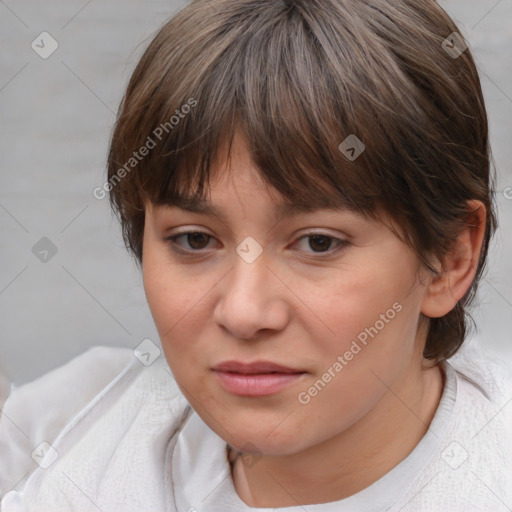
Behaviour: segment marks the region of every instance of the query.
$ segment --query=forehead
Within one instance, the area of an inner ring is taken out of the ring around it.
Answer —
[[[325,201],[316,201],[312,200],[307,202],[300,202],[280,201],[275,204],[273,213],[280,217],[288,217],[303,213],[310,213],[321,210],[347,211],[347,208],[341,205],[334,206]],[[168,206],[180,208],[188,212],[209,215],[215,215],[222,218],[224,214],[221,207],[213,203],[210,199],[182,195],[172,199],[172,203],[168,203]]]
[[[273,213],[280,217],[288,217],[302,213],[309,213],[326,209],[340,211],[347,211],[347,206],[341,203],[341,198],[335,199],[336,193],[322,195],[316,194],[291,199],[284,196],[263,177],[261,171],[252,159],[247,138],[242,131],[236,130],[230,144],[225,139],[219,147],[220,151],[211,166],[209,179],[203,195],[194,195],[187,191],[182,191],[173,197],[169,205],[194,213],[223,216],[221,209],[216,203],[219,198],[227,203],[232,203],[241,189],[253,197],[260,194],[266,196],[272,204]]]

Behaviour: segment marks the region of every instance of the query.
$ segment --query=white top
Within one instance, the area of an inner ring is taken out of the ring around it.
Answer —
[[[408,457],[380,479],[359,493],[337,502],[275,509],[247,507],[236,494],[231,476],[226,443],[210,429],[193,410],[180,391],[162,354],[148,367],[134,357],[130,349],[94,347],[71,361],[34,381],[13,390],[7,399],[0,420],[0,512],[90,512],[237,512],[281,510],[285,512],[456,511],[504,511],[512,507],[511,377],[501,367],[484,359],[457,357],[442,364],[445,384],[440,404],[427,433]]]

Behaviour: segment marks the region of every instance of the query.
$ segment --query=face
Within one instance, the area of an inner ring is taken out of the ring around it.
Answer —
[[[208,201],[222,215],[192,212],[173,206],[156,207],[147,203],[143,245],[143,277],[146,294],[168,363],[184,395],[207,425],[236,449],[280,456],[305,450],[337,436],[368,416],[381,402],[389,386],[404,381],[418,368],[419,344],[417,329],[425,287],[419,281],[417,257],[385,225],[345,210],[321,210],[284,216],[276,214],[283,198],[263,184],[241,137],[233,145],[230,161],[220,162],[216,179],[212,181]]]

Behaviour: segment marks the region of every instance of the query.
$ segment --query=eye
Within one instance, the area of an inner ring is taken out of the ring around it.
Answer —
[[[197,232],[188,232],[182,233],[168,237],[167,239],[175,249],[181,252],[198,252],[203,249],[205,249],[208,243],[213,237],[203,232]],[[178,243],[178,239],[184,239],[188,246],[189,247],[184,247]]]
[[[332,255],[344,249],[350,242],[322,233],[312,232],[304,235],[297,240],[295,244],[303,243],[306,248],[300,249],[306,252],[310,252],[308,248],[315,254],[327,254]],[[208,248],[208,244],[213,237],[203,232],[194,231],[181,233],[168,237],[167,239],[176,251],[184,253],[198,253]],[[181,239],[185,240],[186,247],[177,241]],[[309,242],[305,241],[309,238]]]
[[[304,240],[303,246],[306,246],[305,251],[309,253],[308,248],[314,250],[311,252],[319,254],[326,253],[331,255],[345,248],[349,243],[348,241],[339,239],[338,238],[322,233],[312,232],[306,234],[298,239],[296,244]],[[331,248],[334,244],[335,248]]]

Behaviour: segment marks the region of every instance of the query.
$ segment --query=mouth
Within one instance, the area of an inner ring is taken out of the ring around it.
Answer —
[[[215,366],[213,370],[221,386],[228,392],[241,396],[263,396],[275,394],[281,391],[301,379],[307,372],[266,361],[258,361],[251,363],[244,363],[236,361],[226,361]]]

